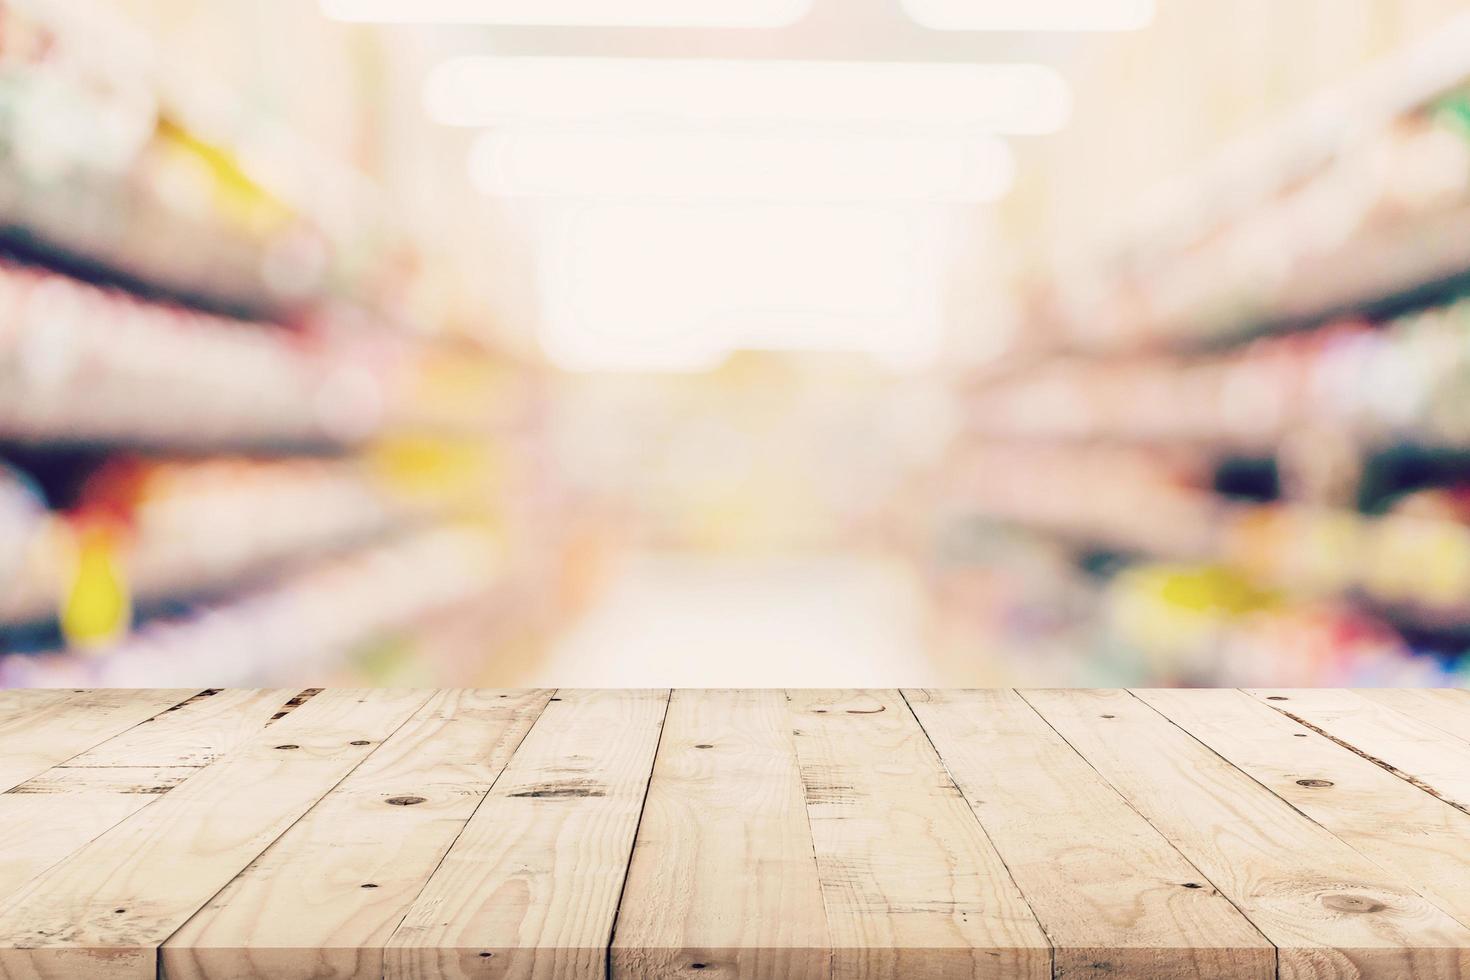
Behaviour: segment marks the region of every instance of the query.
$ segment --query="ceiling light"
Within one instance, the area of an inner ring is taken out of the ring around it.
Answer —
[[[443,124],[481,127],[516,123],[758,125],[823,126],[943,127],[1012,134],[1046,134],[1062,128],[1071,112],[1071,95],[1065,80],[1051,68],[1030,64],[891,63],[466,56],[443,63],[432,71],[425,87],[425,105],[432,119]]]
[[[807,14],[812,0],[321,0],[321,9],[329,18],[347,21],[387,23],[516,25],[561,27],[574,26],[758,28],[782,27],[795,22]]]
[[[847,202],[907,201],[977,203],[996,201],[1010,189],[1016,168],[1006,142],[989,136],[903,136],[872,134],[760,134],[683,130],[641,131],[491,131],[480,136],[469,155],[471,181],[485,194],[504,197],[576,197],[664,200]]]
[[[886,364],[912,366],[928,363],[938,354],[943,334],[943,292],[955,260],[955,230],[970,219],[941,208],[873,206],[607,204],[567,206],[555,210],[540,239],[541,343],[553,362],[566,369],[691,371],[710,368],[735,349],[864,351]]]
[[[914,21],[930,29],[950,31],[1124,31],[1140,29],[1151,23],[1155,13],[1155,0],[993,0],[901,0],[902,6]]]

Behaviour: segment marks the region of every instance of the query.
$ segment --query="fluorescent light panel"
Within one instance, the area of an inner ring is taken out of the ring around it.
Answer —
[[[875,134],[778,135],[681,130],[617,132],[487,131],[475,142],[469,161],[471,179],[484,194],[505,197],[576,197],[679,201],[693,200],[844,202],[910,201],[972,203],[995,201],[1009,191],[1014,175],[1014,158],[1004,141],[986,136],[902,136]]]
[[[1155,0],[901,0],[902,6],[914,21],[930,29],[950,31],[1052,31],[1061,32],[1124,31],[1140,29],[1151,23],[1155,13]]]
[[[942,287],[953,261],[953,229],[962,219],[943,209],[879,206],[601,204],[558,208],[540,242],[540,290],[544,300],[540,339],[551,360],[568,370],[695,371],[714,367],[731,351],[745,349],[862,351],[893,367],[916,367],[937,357],[943,332]]]
[[[748,28],[770,28],[786,26],[806,16],[812,0],[321,0],[320,7],[329,18],[346,21],[388,23],[515,25],[563,27],[572,26]]]
[[[1045,134],[1064,126],[1071,111],[1071,93],[1063,77],[1046,66],[1027,64],[980,65],[972,64],[825,62],[467,56],[436,66],[425,85],[425,104],[432,119],[443,124],[480,127],[520,123],[739,125],[819,127],[863,126],[964,128],[994,133]]]

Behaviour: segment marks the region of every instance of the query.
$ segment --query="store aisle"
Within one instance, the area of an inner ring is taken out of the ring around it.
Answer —
[[[904,565],[875,558],[809,556],[772,558],[696,556],[653,553],[629,559],[596,606],[552,646],[542,662],[505,666],[511,675],[496,682],[536,686],[628,686],[766,687],[944,685],[962,682],[922,656],[926,610],[918,584]]]

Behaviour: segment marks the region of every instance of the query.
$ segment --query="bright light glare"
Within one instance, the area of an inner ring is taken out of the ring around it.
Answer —
[[[425,104],[432,119],[443,124],[480,127],[520,123],[613,123],[701,125],[878,126],[913,130],[927,127],[960,128],[992,133],[1043,134],[1061,129],[1071,112],[1071,95],[1065,80],[1052,69],[1039,65],[756,61],[472,56],[453,59],[434,68],[425,85]]]
[[[629,205],[601,204],[562,207],[547,225],[540,255],[540,283],[543,300],[542,344],[552,361],[568,370],[695,371],[713,367],[731,351],[745,349],[864,351],[894,368],[915,368],[937,357],[942,335],[943,283],[954,260],[955,228],[967,218],[946,208],[777,205]]]
[[[770,28],[786,26],[806,16],[812,0],[321,0],[321,10],[335,20],[386,23],[423,23],[564,26],[701,27],[720,28]]]
[[[918,201],[975,203],[997,200],[1010,188],[1016,167],[1007,143],[992,137],[891,136],[863,134],[783,135],[699,131],[593,132],[491,131],[479,137],[470,154],[470,174],[477,187],[487,195],[515,197],[534,196],[612,197],[652,200],[843,201]]]
[[[902,6],[914,21],[929,29],[955,31],[1125,31],[1145,28],[1155,15],[1155,0],[976,0],[901,0]]]

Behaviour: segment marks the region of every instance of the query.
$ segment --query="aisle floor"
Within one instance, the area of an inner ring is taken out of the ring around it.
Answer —
[[[823,556],[764,558],[644,554],[627,560],[597,604],[552,646],[543,660],[527,666],[515,682],[520,685],[594,687],[821,687],[953,686],[968,683],[925,655],[925,599],[911,571],[900,563],[874,558]]]

